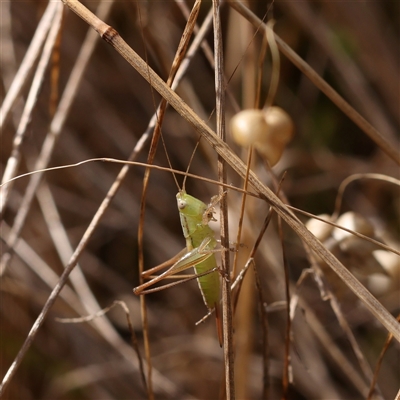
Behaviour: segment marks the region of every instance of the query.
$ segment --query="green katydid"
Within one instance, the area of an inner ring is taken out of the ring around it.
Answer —
[[[183,232],[186,242],[186,247],[174,257],[166,262],[143,273],[146,278],[155,272],[160,270],[173,263],[171,267],[161,274],[155,277],[149,281],[137,287],[133,290],[136,295],[143,295],[169,287],[175,284],[168,284],[158,288],[152,289],[146,289],[162,280],[170,277],[191,267],[194,267],[200,290],[202,294],[204,302],[210,314],[215,309],[217,324],[217,328],[220,344],[222,344],[222,332],[221,323],[218,310],[219,306],[220,290],[219,274],[215,256],[217,242],[213,231],[208,224],[211,221],[215,221],[213,215],[214,211],[214,207],[220,200],[221,196],[214,196],[208,206],[200,200],[186,193],[185,189],[181,189],[176,196],[178,208]]]

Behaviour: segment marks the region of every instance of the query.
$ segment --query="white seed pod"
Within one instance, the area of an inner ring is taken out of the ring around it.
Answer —
[[[397,281],[397,285],[400,286],[400,258],[398,255],[386,250],[374,250],[373,255],[378,262],[382,265],[387,274]]]
[[[266,158],[271,166],[273,166],[279,161],[286,146],[293,136],[294,129],[294,125],[289,114],[279,107],[274,106],[264,109],[263,111],[268,128],[267,134],[258,140],[255,144],[255,146],[262,156]]]
[[[366,288],[375,296],[379,296],[383,295],[387,293],[391,290],[392,286],[392,279],[389,277],[385,275],[377,273],[375,273],[367,277]]]
[[[368,289],[375,295],[382,295],[387,293],[393,290],[398,290],[400,287],[400,257],[393,253],[386,250],[376,250],[372,253],[375,260],[380,263],[380,264],[384,270],[384,273],[378,273],[372,274],[368,277],[367,284]]]
[[[263,158],[267,160],[270,166],[274,166],[280,159],[282,155],[285,146],[279,145],[274,144],[267,141],[262,141],[264,142],[256,142],[254,146]]]
[[[351,211],[343,214],[337,219],[336,224],[340,225],[347,229],[360,233],[367,236],[373,236],[374,232],[373,226],[361,215]],[[333,236],[339,241],[340,241],[348,237],[354,237],[351,233],[340,229],[336,227],[333,232]]]
[[[267,135],[268,128],[263,111],[256,109],[249,109],[238,112],[232,119],[230,123],[232,136],[236,143],[241,146],[246,147],[253,145]]]
[[[251,109],[242,111],[235,115],[231,120],[231,131],[233,138],[237,144],[246,147],[253,145],[264,158],[267,159],[271,166],[275,165],[279,160],[288,142],[292,137],[294,128],[293,123],[289,115],[279,107],[268,107],[267,109],[261,110]]]
[[[350,252],[367,253],[376,249],[376,246],[371,243],[348,232],[334,227],[332,235],[340,244],[340,248],[344,251]],[[374,235],[374,227],[362,215],[352,212],[348,212],[341,215],[336,222],[338,225],[366,236],[373,237]]]
[[[333,226],[314,218],[310,218],[305,225],[307,228],[315,237],[321,241],[323,241],[328,238],[331,233],[333,229]],[[329,221],[331,221],[331,216],[327,214],[322,214],[317,216],[320,218]]]
[[[266,122],[268,126],[268,134],[266,139],[271,143],[279,144],[282,146],[284,146],[292,139],[294,131],[294,125],[292,120],[289,114],[281,108],[276,106],[272,106],[267,108],[263,110],[265,117]]]

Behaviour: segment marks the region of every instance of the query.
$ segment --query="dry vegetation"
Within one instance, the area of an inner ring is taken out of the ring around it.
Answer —
[[[184,245],[175,199],[177,189],[170,171],[152,170],[147,191],[142,244],[138,246],[144,167],[133,165],[120,183],[120,188],[105,209],[104,200],[123,166],[111,163],[93,162],[76,167],[32,175],[2,187],[0,221],[1,284],[0,289],[0,369],[4,378],[18,353],[21,357],[0,391],[3,399],[144,399],[153,396],[144,387],[125,312],[121,304],[90,322],[62,323],[55,319],[93,315],[119,299],[127,306],[147,377],[140,301],[131,290],[139,284],[138,256],[142,253],[146,270],[174,256]],[[225,398],[252,399],[391,399],[399,395],[400,373],[399,324],[394,321],[400,311],[399,257],[364,239],[339,238],[338,230],[319,237],[327,250],[331,251],[384,306],[373,310],[373,298],[361,296],[352,280],[344,283],[326,262],[309,249],[314,248],[307,235],[303,239],[277,217],[294,218],[273,199],[273,216],[254,258],[241,286],[240,297],[234,289],[233,348],[224,354],[218,343],[213,316],[197,327],[195,323],[207,313],[195,280],[146,296],[149,344],[153,371],[151,384],[155,399]],[[315,215],[356,212],[369,223],[363,233],[399,252],[399,106],[399,3],[391,1],[369,2],[255,2],[246,5],[261,19],[277,21],[273,29],[286,44],[316,71],[310,78],[308,70],[300,72],[280,41],[280,80],[274,103],[289,112],[296,126],[296,135],[271,173],[259,155],[253,154],[254,176],[276,192],[276,184],[286,171],[280,194],[282,202]],[[146,130],[162,98],[112,47],[61,2],[30,1],[1,2],[1,174],[12,172],[3,181],[26,172],[101,157],[127,160],[136,148],[135,161],[147,162],[152,130]],[[161,127],[172,168],[185,172],[199,134],[205,135],[194,157],[189,172],[218,181],[217,152],[209,143],[201,119],[216,130],[214,71],[209,62],[213,57],[213,33],[211,24],[203,46],[196,51],[176,92],[195,112],[196,129],[169,106]],[[192,2],[90,1],[82,2],[118,31],[128,44],[166,81]],[[260,65],[263,43],[263,33],[228,3],[220,6],[227,96],[222,112],[228,122],[239,109],[254,108],[259,87],[263,105],[270,87],[273,67],[269,50]],[[268,201],[247,197],[237,261],[238,272],[243,269],[269,211]],[[240,216],[241,194],[230,189],[227,194],[230,241],[235,243]],[[187,178],[186,191],[206,202],[218,192],[218,186],[193,178]],[[243,188],[243,181],[233,166],[227,167],[229,184]],[[69,270],[78,262],[58,297],[57,283],[66,266]],[[327,89],[324,95],[319,89],[328,83],[355,108],[347,106]],[[169,167],[160,142],[153,164]],[[213,3],[203,2],[196,24],[202,25]],[[226,143],[244,161],[248,152],[234,144],[228,134]],[[27,53],[30,57],[25,75],[17,73]],[[25,342],[34,322],[38,323],[33,342]],[[234,365],[234,377],[224,378],[224,366]],[[255,185],[248,185],[253,194],[265,193]],[[339,192],[342,200],[339,210],[334,207]],[[229,160],[230,149],[218,150]],[[340,192],[341,183],[353,176],[344,189]],[[290,299],[290,325],[288,321],[287,295]],[[39,51],[27,51],[35,42]],[[309,218],[296,212],[302,222]],[[44,322],[36,319],[42,311]],[[390,257],[391,266],[381,256]]]

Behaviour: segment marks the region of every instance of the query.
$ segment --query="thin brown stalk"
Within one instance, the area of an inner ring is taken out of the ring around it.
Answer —
[[[226,398],[229,400],[235,399],[234,366],[233,331],[230,280],[230,255],[228,251],[223,251],[221,255],[221,261],[224,278],[222,282],[223,332],[225,371],[225,386]],[[215,75],[216,107],[216,118],[217,134],[220,140],[225,142],[226,138],[225,125],[225,89],[223,56],[222,37],[220,15],[220,4],[219,0],[213,0],[214,45]],[[229,229],[228,225],[227,198],[224,194],[224,189],[220,187],[219,192],[221,199],[220,205],[221,207],[220,219],[221,245],[223,249],[229,249]],[[226,162],[220,155],[218,158],[218,173],[219,179],[222,183],[226,183],[227,177]]]
[[[267,313],[264,306],[266,303],[264,296],[262,287],[258,273],[257,268],[253,265],[255,280],[258,296],[258,300],[260,317],[262,325],[262,346],[263,376],[263,387],[262,398],[266,400],[270,398],[270,363],[269,340],[269,329],[268,318]]]
[[[262,108],[261,99],[261,93],[263,77],[263,73],[264,69],[263,67],[268,47],[268,44],[267,35],[264,35],[262,39],[261,48],[257,62],[257,83],[256,87],[257,87],[256,95],[254,103],[254,108],[258,109]]]
[[[278,48],[275,39],[273,28],[275,21],[271,20],[266,24],[270,28],[265,33],[268,43],[271,55],[272,61],[272,70],[270,84],[268,94],[264,107],[266,108],[272,106],[274,102],[279,83],[280,73],[280,57]]]
[[[210,10],[203,22],[203,23],[200,29],[196,23],[194,27],[194,32],[196,35],[193,42],[197,41],[201,41],[201,47],[203,51],[204,55],[212,68],[214,68],[214,60],[213,53],[207,41],[203,41],[205,35],[203,34],[211,27],[212,19],[212,10]],[[190,15],[189,10],[185,2],[177,0],[176,3],[179,8],[186,19],[188,19]]]
[[[51,74],[50,78],[51,84],[51,90],[49,102],[49,108],[50,116],[53,117],[55,113],[59,99],[60,70],[61,64],[60,66],[61,56],[61,45],[62,39],[63,25],[62,26],[58,33],[54,47],[52,51],[51,66]],[[64,19],[62,19],[61,24],[64,23]]]
[[[288,399],[289,392],[290,366],[290,352],[291,332],[292,322],[290,312],[290,293],[289,272],[284,241],[282,222],[281,218],[278,218],[278,230],[282,248],[282,255],[283,259],[285,288],[286,310],[286,322],[285,345],[284,364],[282,382],[283,390],[282,398],[286,400]]]
[[[3,4],[1,11],[2,13],[0,43],[1,48],[0,57],[0,61],[2,72],[2,79],[5,91],[9,89],[12,84],[17,67],[16,52],[16,47],[13,41],[12,15],[11,11],[12,3],[10,2],[7,4]]]
[[[381,367],[383,360],[384,357],[393,339],[393,335],[389,333],[382,349],[377,362],[376,365],[374,373],[373,378],[371,381],[370,389],[367,398],[367,400],[371,400],[373,396],[377,382],[379,371]],[[397,316],[397,321],[399,321],[400,323],[400,315]]]
[[[258,296],[260,317],[262,322],[263,340],[263,350],[262,354],[263,366],[263,398],[267,399],[269,395],[269,389],[270,385],[269,376],[269,334],[268,321],[264,306],[265,302],[261,283],[258,274],[254,259],[255,255],[273,215],[273,210],[270,208],[265,219],[262,227],[250,252],[249,257],[244,267],[241,271],[232,285],[231,290],[236,289],[234,293],[233,308],[235,313],[244,280],[244,279],[250,266],[253,266],[254,276]]]
[[[233,262],[232,275],[233,279],[235,279],[237,274],[238,251],[240,246],[241,240],[242,231],[244,216],[246,201],[246,193],[243,193],[242,198],[240,210],[240,214],[238,224],[238,229],[236,238],[236,242]],[[243,190],[247,192],[248,182],[248,178],[250,170],[252,159],[252,154],[253,152],[251,147],[248,151],[247,162],[247,169],[245,179],[243,185]]]

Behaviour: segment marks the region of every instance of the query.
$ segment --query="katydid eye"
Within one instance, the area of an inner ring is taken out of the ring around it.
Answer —
[[[185,208],[187,203],[185,202],[187,201],[182,200],[178,200],[178,209],[181,210]]]

